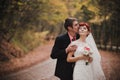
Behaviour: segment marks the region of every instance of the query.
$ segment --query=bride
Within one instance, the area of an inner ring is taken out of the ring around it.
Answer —
[[[76,62],[74,69],[73,76],[73,80],[106,80],[105,77],[104,73],[102,69],[100,61],[101,61],[101,57],[99,53],[94,40],[92,35],[90,31],[90,27],[87,23],[83,22],[78,25],[80,25],[79,29],[79,33],[80,37],[78,40],[72,42],[70,45],[76,45],[77,47],[76,51],[74,52],[69,52],[67,57],[67,61],[70,62]],[[74,54],[74,58],[73,56]]]

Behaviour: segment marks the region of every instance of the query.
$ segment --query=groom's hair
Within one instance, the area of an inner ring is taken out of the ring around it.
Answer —
[[[64,23],[64,27],[67,31],[68,29],[68,27],[73,27],[73,22],[78,20],[75,18],[66,18]]]

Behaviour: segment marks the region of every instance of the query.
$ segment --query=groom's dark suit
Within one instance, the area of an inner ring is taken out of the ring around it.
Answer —
[[[55,72],[55,76],[59,77],[61,80],[73,80],[73,70],[74,66],[73,68],[74,64],[75,63],[68,63],[66,59],[67,59],[67,52],[66,54],[65,50],[70,43],[71,42],[69,36],[67,32],[66,34],[59,36],[56,38],[55,43],[52,50],[51,54],[51,58],[56,59],[57,59],[56,68]],[[76,38],[77,40],[79,37],[79,35],[77,35]]]

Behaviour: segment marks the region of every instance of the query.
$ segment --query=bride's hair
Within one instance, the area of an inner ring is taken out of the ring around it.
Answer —
[[[80,22],[79,25],[79,27],[84,26],[86,26],[89,32],[91,32],[90,25],[88,23],[84,22]]]

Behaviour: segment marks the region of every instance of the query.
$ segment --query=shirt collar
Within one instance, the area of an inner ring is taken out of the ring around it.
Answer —
[[[68,31],[68,33],[69,37],[71,42],[72,42],[73,36],[72,37]]]

